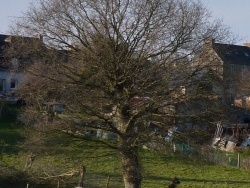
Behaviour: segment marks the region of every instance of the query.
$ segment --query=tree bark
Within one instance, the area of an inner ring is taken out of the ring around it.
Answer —
[[[142,177],[141,167],[139,161],[138,154],[138,150],[137,146],[123,146],[123,148],[120,152],[122,160],[123,177],[124,181],[125,188],[139,188],[141,187]]]

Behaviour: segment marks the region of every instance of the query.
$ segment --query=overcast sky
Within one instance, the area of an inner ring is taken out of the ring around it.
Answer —
[[[229,26],[234,33],[238,35],[242,39],[236,43],[241,44],[246,42],[250,42],[250,20],[249,22],[250,14],[250,0],[201,0],[212,13],[215,18],[223,19],[225,24]],[[25,12],[31,2],[35,2],[37,0],[0,0],[0,33],[4,34],[8,34],[8,26],[16,19],[22,16],[22,12]]]

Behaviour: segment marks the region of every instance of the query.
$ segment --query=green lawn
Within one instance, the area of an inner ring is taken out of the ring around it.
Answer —
[[[6,177],[13,181],[14,178],[19,176],[27,178],[27,181],[39,184],[47,183],[52,183],[56,184],[58,179],[53,179],[48,180],[48,175],[53,176],[65,173],[73,169],[79,169],[82,164],[87,168],[85,182],[89,187],[96,187],[105,188],[109,174],[111,176],[109,188],[116,188],[123,187],[122,177],[120,167],[119,156],[115,151],[106,148],[99,144],[72,137],[63,133],[58,133],[54,131],[46,131],[41,134],[39,133],[34,134],[38,142],[28,142],[23,144],[24,140],[23,136],[27,129],[19,125],[12,122],[0,121],[1,158],[0,169],[1,173],[0,178],[0,188],[1,186],[1,178]],[[194,188],[198,187],[209,188],[213,187],[228,188],[246,188],[250,187],[249,170],[244,170],[233,167],[218,166],[206,164],[200,160],[194,161],[188,158],[170,153],[165,154],[146,150],[141,150],[140,156],[143,166],[143,182],[142,187],[149,188],[160,188],[167,187],[170,179],[176,176],[181,180],[181,184],[177,187],[187,187]],[[77,184],[80,175],[66,178],[61,182],[62,187],[72,187]],[[28,171],[24,171],[27,155],[32,151],[36,156],[35,160],[32,166]],[[43,141],[39,140],[43,137],[47,138]],[[25,175],[21,176],[23,172]]]
[[[172,177],[177,176],[181,181],[180,187],[188,187],[192,188],[197,187],[207,187],[205,188],[214,187],[228,187],[232,188],[239,187],[249,187],[250,183],[249,176],[249,171],[245,170],[240,170],[236,168],[211,165],[208,165],[200,163],[195,163],[187,160],[168,157],[163,158],[156,155],[154,155],[155,162],[150,163],[150,159],[152,156],[148,158],[148,162],[146,164],[144,161],[145,168],[147,168],[148,175],[148,179],[144,183],[144,187],[152,188],[155,187],[155,184],[159,185],[159,187],[164,187],[164,184],[166,184],[166,179]]]

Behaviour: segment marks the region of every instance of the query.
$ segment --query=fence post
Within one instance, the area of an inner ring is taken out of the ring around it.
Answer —
[[[240,153],[238,151],[238,159],[237,164],[237,168],[240,168]]]
[[[109,188],[110,176],[109,174],[107,181],[106,188]]]

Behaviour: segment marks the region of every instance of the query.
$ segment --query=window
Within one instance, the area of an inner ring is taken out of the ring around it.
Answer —
[[[5,92],[6,90],[6,80],[4,79],[0,79],[0,92]]]
[[[10,86],[11,89],[15,89],[17,86],[17,80],[15,79],[11,79]]]
[[[219,104],[223,104],[223,97],[222,96],[218,96],[218,102]]]
[[[180,88],[181,90],[181,94],[186,94],[186,90],[185,86],[181,86]]]
[[[199,83],[198,86],[197,90],[198,88],[197,92],[198,90],[198,93],[209,93],[213,91],[213,85],[212,84],[208,82],[209,83],[202,82],[204,83]]]
[[[233,84],[231,83],[228,84],[229,93],[232,94],[233,92]]]
[[[232,65],[231,68],[231,73],[235,73],[236,69],[236,67]]]
[[[13,70],[14,69],[18,69],[19,63],[17,58],[12,58],[11,62]]]
[[[247,76],[249,72],[249,70],[247,66],[245,64],[242,69],[241,67],[241,73],[243,77]]]

